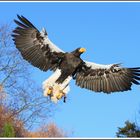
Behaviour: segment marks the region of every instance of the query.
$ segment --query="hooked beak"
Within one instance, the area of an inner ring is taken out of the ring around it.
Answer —
[[[79,51],[81,53],[85,52],[87,50],[84,48],[80,48]]]

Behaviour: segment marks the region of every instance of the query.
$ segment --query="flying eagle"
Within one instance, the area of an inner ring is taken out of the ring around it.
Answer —
[[[18,25],[13,32],[12,36],[17,49],[18,49],[25,60],[26,60],[34,66],[39,68],[40,70],[45,71],[51,70],[55,72],[47,79],[43,83],[44,95],[51,97],[52,101],[57,101],[63,97],[65,102],[66,96],[70,89],[69,84],[71,79],[74,79],[76,81],[76,85],[96,92],[101,92],[109,94],[115,92],[120,92],[131,90],[132,83],[133,84],[139,85],[140,75],[140,67],[130,68],[124,68],[119,64],[115,64],[103,65],[90,62],[80,59],[81,54],[87,50],[84,48],[78,48],[71,52],[65,52],[52,43],[50,39],[48,38],[48,34],[44,28],[43,28],[41,32],[28,20],[25,17],[17,15],[19,20],[13,20]]]

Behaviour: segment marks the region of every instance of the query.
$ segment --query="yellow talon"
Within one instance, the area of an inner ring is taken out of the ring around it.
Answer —
[[[52,87],[49,87],[47,94],[50,95],[51,95],[53,91]]]
[[[58,100],[62,98],[64,95],[63,93],[58,93],[57,92],[56,97]]]
[[[47,93],[49,96],[52,92],[52,90],[49,89]]]

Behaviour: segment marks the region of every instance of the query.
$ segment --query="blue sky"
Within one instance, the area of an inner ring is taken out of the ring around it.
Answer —
[[[49,34],[49,38],[58,46],[65,51],[71,51],[79,47],[84,47],[87,49],[86,53],[82,55],[82,58],[91,61],[102,64],[106,64],[122,62],[123,66],[130,67],[140,66],[139,56],[140,48],[140,3],[116,2],[112,3],[106,2],[94,3],[96,2],[88,3],[57,3],[51,3],[0,3],[0,24],[11,23],[12,28],[16,27],[12,20],[16,18],[16,14],[23,15],[33,22],[36,27],[40,30],[44,26]],[[71,90],[68,95],[68,99],[66,105],[62,102],[58,103],[58,108],[51,120],[55,121],[58,125],[68,131],[74,131],[73,137],[115,137],[115,132],[117,131],[117,127],[123,126],[126,120],[134,120],[140,116],[137,113],[140,108],[140,86],[134,85],[131,91],[120,93],[116,93],[108,95],[101,93],[96,93],[80,88],[75,85],[75,81],[70,82]],[[33,77],[40,86],[44,80],[47,79],[52,72],[43,72],[36,68],[33,68]]]

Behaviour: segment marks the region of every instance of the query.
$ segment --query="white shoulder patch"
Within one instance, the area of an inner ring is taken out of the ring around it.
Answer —
[[[91,67],[93,69],[108,69],[112,66],[115,64],[113,64],[105,65],[93,63],[93,62],[84,61],[88,67]]]
[[[41,35],[44,39],[44,44],[49,44],[49,45],[51,52],[65,52],[62,50],[54,44],[53,43],[48,37],[47,33],[44,27],[40,33]]]

